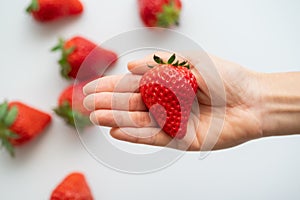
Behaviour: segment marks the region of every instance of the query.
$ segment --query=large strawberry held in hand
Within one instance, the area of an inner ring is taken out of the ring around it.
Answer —
[[[30,12],[36,20],[42,22],[52,21],[63,17],[81,14],[83,11],[83,7],[82,3],[78,0],[32,0],[31,4],[30,4],[26,10],[29,14]]]
[[[138,0],[139,12],[142,19],[145,25],[149,27],[169,27],[173,25],[178,25],[182,4],[180,0]]]
[[[59,116],[63,118],[67,124],[73,127],[79,127],[77,128],[82,129],[87,126],[91,125],[89,118],[90,111],[86,110],[83,104],[84,95],[82,90],[83,90],[84,85],[88,82],[82,82],[77,84],[73,84],[64,89],[60,95],[58,101],[58,107],[54,109],[55,113]]]
[[[198,87],[196,79],[189,69],[189,66],[186,61],[181,62],[175,61],[175,54],[173,54],[166,63],[160,58],[154,54],[154,59],[159,65],[146,72],[142,77],[139,88],[143,101],[158,124],[163,130],[167,134],[178,139],[182,139],[186,134],[187,130],[187,126],[192,106],[196,93]]]
[[[71,78],[81,80],[93,79],[91,78],[102,76],[106,69],[113,63],[117,60],[117,54],[112,51],[102,48],[98,46],[94,43],[80,36],[76,36],[66,41],[60,38],[58,45],[52,48],[52,52],[53,51],[61,50],[61,57],[59,61],[61,68],[61,74],[64,78],[69,79]]]
[[[9,152],[14,157],[14,146],[22,145],[30,141],[44,131],[45,128],[50,124],[51,120],[51,116],[46,113],[24,104],[20,102],[11,102],[9,104],[6,102],[0,104],[0,140],[2,144]]]
[[[75,172],[68,175],[54,190],[51,195],[50,200],[93,200],[93,197],[91,191],[83,174],[76,172]]]

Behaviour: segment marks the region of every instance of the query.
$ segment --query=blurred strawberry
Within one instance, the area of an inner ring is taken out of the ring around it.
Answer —
[[[173,25],[178,25],[179,23],[179,18],[182,6],[181,1],[179,0],[138,0],[139,12],[142,19],[145,25],[151,27],[169,27]]]
[[[117,60],[117,54],[109,50],[102,48],[98,46],[94,43],[82,37],[77,36],[65,41],[59,38],[59,43],[51,50],[54,51],[61,50],[62,54],[59,63],[61,67],[61,74],[64,78],[69,79],[71,78],[81,80],[85,80],[90,79],[96,77],[102,76],[106,69],[113,63]]]
[[[73,15],[77,15],[83,12],[83,6],[79,0],[32,0],[31,4],[27,7],[26,12],[31,13],[36,20],[42,22],[52,21],[60,18]]]
[[[90,111],[86,110],[83,104],[84,95],[82,90],[83,90],[84,85],[88,82],[82,82],[77,84],[73,84],[64,89],[60,95],[58,101],[58,107],[54,109],[55,113],[59,116],[63,118],[67,124],[81,129],[86,127],[87,126],[91,125],[89,118]]]
[[[0,139],[1,143],[9,152],[14,157],[14,146],[22,145],[30,141],[44,131],[45,128],[50,124],[51,120],[51,116],[48,114],[39,110],[24,104],[20,102],[11,102],[9,103],[5,102],[0,105]]]
[[[76,172],[77,173],[72,173],[65,178],[54,190],[51,195],[50,200],[93,200],[93,197],[90,189],[83,174]]]

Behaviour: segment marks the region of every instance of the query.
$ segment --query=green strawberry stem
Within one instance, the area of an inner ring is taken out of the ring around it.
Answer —
[[[167,63],[170,64],[172,64],[174,61],[176,57],[176,55],[174,53],[169,59]]]
[[[8,127],[10,127],[14,122],[16,118],[18,111],[17,107],[15,106],[12,107],[12,108],[8,110],[7,114],[4,119],[4,124]]]
[[[62,117],[67,124],[73,126],[71,127],[82,129],[90,125],[91,125],[91,123],[88,116],[85,115],[77,111],[73,110],[69,102],[65,101],[61,105],[54,109],[54,111],[58,116]]]
[[[156,63],[159,64],[166,64],[171,65],[175,67],[181,66],[182,67],[187,67],[185,68],[190,69],[190,66],[187,61],[184,61],[180,63],[179,63],[178,59],[174,64],[175,58],[176,60],[176,56],[175,54],[171,54],[173,55],[168,59],[167,63],[163,61],[160,57],[154,54],[153,58]],[[148,65],[149,68],[153,68],[155,66]]]
[[[174,0],[171,0],[169,4],[163,6],[162,11],[157,16],[157,25],[161,27],[168,27],[175,24],[175,25],[179,25],[179,23],[180,9],[176,7]]]
[[[75,46],[69,47],[71,48],[65,49],[64,46],[65,42],[64,39],[60,38],[58,44],[51,49],[52,52],[56,51],[61,50],[61,57],[59,61],[57,62],[60,64],[61,70],[60,72],[63,77],[67,79],[71,79],[70,78],[68,75],[72,69],[71,68],[70,64],[68,63],[67,58],[75,49]]]
[[[0,105],[0,121],[2,121],[5,116],[6,116],[8,108],[8,104],[6,101]]]
[[[8,107],[8,103],[5,101],[4,103],[0,104],[0,135],[1,147],[4,147],[9,153],[13,158],[15,155],[14,147],[10,141],[12,139],[17,139],[19,136],[15,133],[9,129],[11,125],[15,122],[18,112],[18,110],[16,106],[14,106],[9,109]]]
[[[38,0],[32,0],[31,4],[26,8],[26,12],[29,13],[31,13],[33,11],[38,11],[39,9],[39,5]]]
[[[154,55],[153,58],[156,63],[161,64],[165,64],[167,63],[163,63],[165,62],[158,56]]]

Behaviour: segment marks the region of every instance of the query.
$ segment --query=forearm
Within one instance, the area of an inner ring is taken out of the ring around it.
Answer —
[[[261,111],[262,124],[263,136],[287,135],[292,134],[300,134],[300,72],[293,72],[291,73],[282,73],[266,74],[262,74],[260,79],[261,85],[261,101],[262,113]]]

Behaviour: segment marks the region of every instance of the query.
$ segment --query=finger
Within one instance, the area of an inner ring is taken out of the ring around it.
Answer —
[[[129,62],[127,66],[129,71],[134,74],[142,75],[148,71],[149,70],[150,70],[149,66],[155,66],[158,64],[156,63],[155,63],[153,59],[149,59],[147,58],[145,59],[137,60]]]
[[[172,148],[176,148],[176,144],[174,142],[171,137],[166,134],[158,128],[130,128],[126,127],[124,128],[112,128],[110,132],[111,136],[116,139],[133,143],[144,144],[158,146],[166,146]]]
[[[106,110],[96,110],[90,114],[90,118],[91,122],[97,125],[112,127],[157,127],[157,125],[155,121],[149,116],[149,112],[130,112],[126,111]]]
[[[207,84],[205,80],[201,74],[198,70],[197,68],[193,67],[191,70],[191,71],[195,77],[197,82],[198,87],[197,96],[199,103],[207,105],[211,105],[211,99],[210,92],[208,88]]]
[[[135,111],[145,111],[147,110],[145,105],[142,100],[141,94],[139,93],[121,93],[103,92],[99,92],[101,93],[97,93],[91,94],[86,97],[85,98],[83,102],[84,106],[89,110],[97,110],[101,109],[112,110]]]
[[[84,94],[88,95],[89,94],[101,92],[136,92],[138,89],[141,76],[130,74],[126,74],[124,75],[120,75],[106,76],[93,81],[84,86],[83,90]]]
[[[127,68],[128,66],[128,69],[131,73],[136,74],[142,75],[152,68],[148,67],[150,66],[155,66],[159,65],[154,60],[154,55],[158,56],[166,63],[171,55],[171,53],[165,52],[158,52],[156,53],[145,57],[145,58],[129,62]],[[175,63],[178,60],[179,63],[188,60],[183,57],[179,55],[176,55],[176,59]],[[191,64],[189,65],[192,67],[193,67]]]
[[[172,54],[168,52],[158,52],[149,55],[141,59],[129,62],[127,67],[129,71],[134,74],[138,74],[141,75],[145,73],[149,70],[150,70],[149,66],[157,66],[158,64],[154,61],[153,56],[155,55],[160,57],[163,61],[167,62],[167,61]],[[181,62],[185,59],[183,59],[178,55],[176,55],[177,59],[180,63]]]

